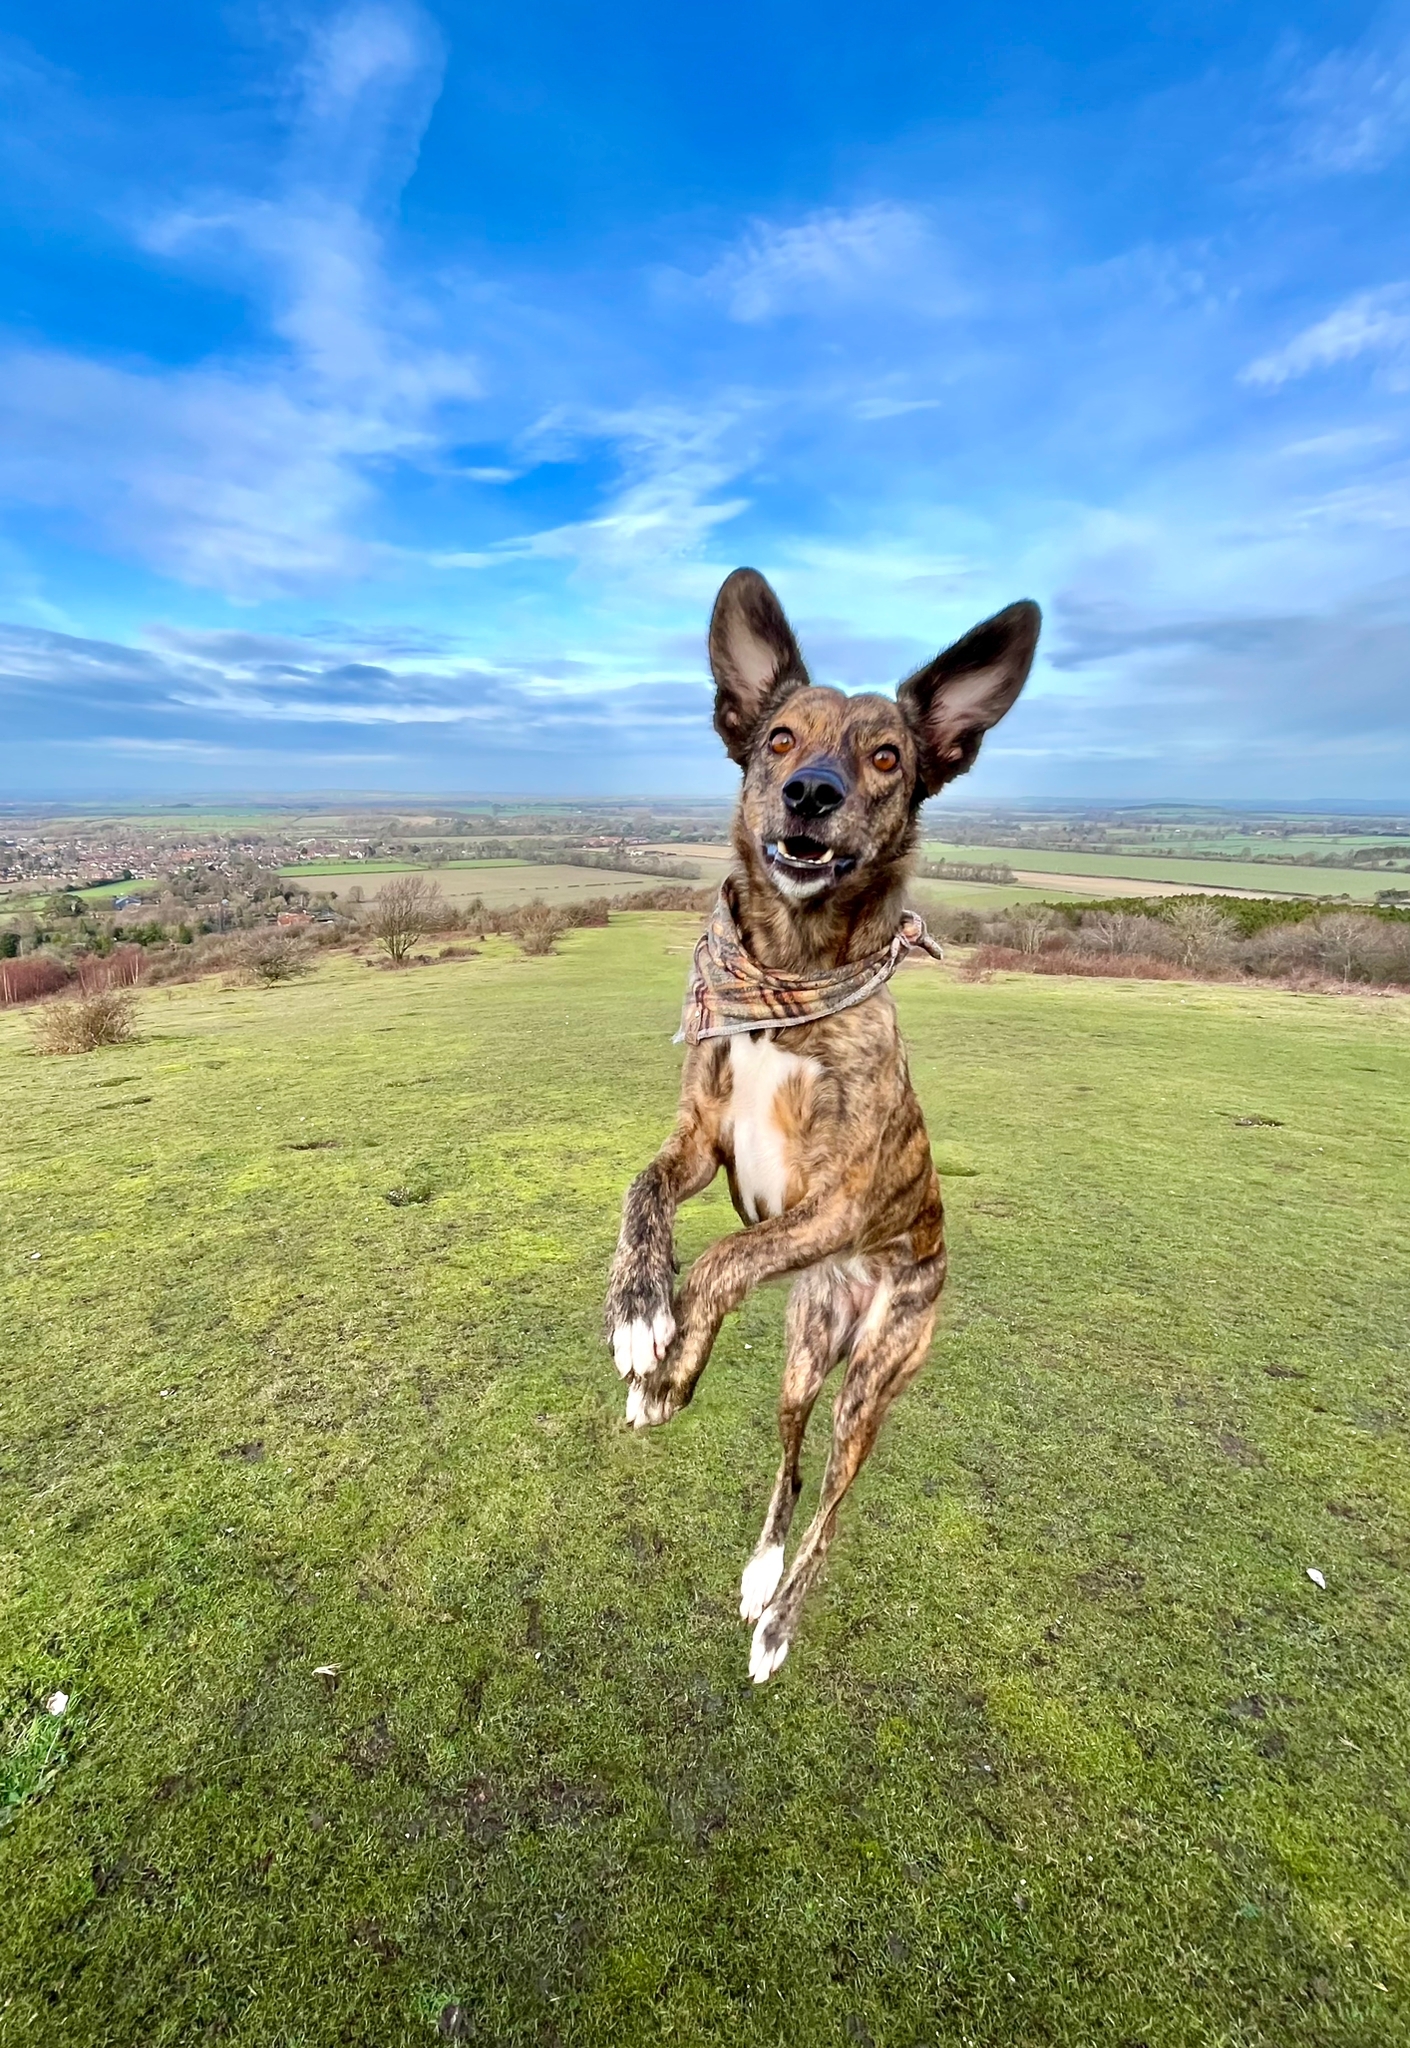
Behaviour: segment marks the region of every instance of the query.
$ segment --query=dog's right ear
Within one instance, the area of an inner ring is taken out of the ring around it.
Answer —
[[[709,659],[716,687],[714,725],[732,759],[742,766],[747,762],[750,744],[765,710],[810,682],[797,643],[777,597],[766,580],[754,569],[740,568],[727,577],[717,597],[709,630]]]

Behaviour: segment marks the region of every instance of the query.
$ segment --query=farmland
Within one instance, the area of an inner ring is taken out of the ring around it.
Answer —
[[[928,839],[924,849],[926,858],[942,861],[987,863],[1005,860],[1026,881],[1041,887],[1036,878],[1051,874],[1067,892],[1078,878],[1091,877],[1094,893],[1123,894],[1112,884],[1130,883],[1132,895],[1149,885],[1205,892],[1228,890],[1266,895],[1347,896],[1356,901],[1371,901],[1398,877],[1373,869],[1309,867],[1227,859],[1175,858],[992,845],[955,845]]]
[[[735,1591],[772,1476],[782,1293],[765,1291],[730,1321],[695,1405],[667,1431],[633,1436],[597,1325],[621,1188],[669,1126],[680,1053],[670,1045],[694,923],[636,914],[530,961],[492,940],[475,957],[391,975],[342,957],[268,991],[200,983],[142,995],[138,1042],[80,1059],[35,1059],[24,1018],[0,1014],[0,1513],[0,1706],[13,1808],[1,1836],[0,2039],[98,2044],[656,2043],[1362,2048],[1410,2042],[1406,1889],[1410,1770],[1410,1452],[1405,1385],[1410,1028],[1406,1002],[1196,985],[957,979],[932,963],[905,970],[896,990],[946,1184],[954,1266],[934,1355],[861,1478],[792,1659],[768,1689],[749,1688]],[[733,1222],[718,1186],[683,1214],[686,1257]]]

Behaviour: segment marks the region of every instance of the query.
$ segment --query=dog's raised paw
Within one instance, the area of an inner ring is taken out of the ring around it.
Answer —
[[[664,1358],[676,1334],[676,1323],[669,1308],[662,1308],[649,1320],[639,1318],[617,1324],[612,1334],[612,1349],[616,1367],[622,1378],[645,1377]]]
[[[652,1370],[657,1360],[652,1325],[642,1318],[616,1325],[613,1333],[612,1344],[615,1365],[620,1375],[625,1378],[644,1376]]]
[[[764,1612],[782,1576],[784,1553],[783,1544],[775,1544],[756,1552],[746,1564],[741,1581],[740,1617],[746,1622],[756,1622]]]
[[[677,1404],[668,1393],[650,1392],[639,1378],[634,1378],[627,1392],[626,1419],[637,1430],[666,1423],[676,1413]]]
[[[758,1622],[752,1639],[749,1663],[749,1675],[756,1685],[764,1684],[776,1673],[786,1659],[789,1651],[789,1641],[772,1609],[766,1609]]]

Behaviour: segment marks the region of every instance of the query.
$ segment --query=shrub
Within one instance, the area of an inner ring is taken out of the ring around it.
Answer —
[[[1171,961],[1148,954],[1084,951],[1065,945],[1030,955],[1015,947],[984,945],[977,947],[962,970],[969,980],[995,970],[1017,970],[1046,975],[1181,980],[1187,973]]]
[[[31,954],[24,957],[0,959],[0,1005],[20,1004],[52,995],[69,981],[69,971],[63,961],[56,956],[48,954]]]
[[[274,985],[307,973],[309,963],[301,948],[289,941],[275,939],[255,950],[251,959],[251,969],[256,978],[267,985]]]
[[[545,955],[553,950],[554,941],[569,924],[560,907],[536,900],[518,910],[512,930],[524,954]]]
[[[1176,956],[1183,966],[1194,967],[1225,961],[1230,957],[1235,928],[1228,917],[1211,903],[1185,899],[1176,899],[1163,920],[1173,936]]]
[[[47,1054],[79,1054],[128,1041],[132,1037],[135,999],[130,991],[112,988],[46,1002],[34,1021],[37,1051]]]
[[[710,912],[719,893],[716,887],[702,888],[664,886],[660,888],[619,894],[607,899],[611,910]]]
[[[1175,950],[1175,942],[1169,927],[1162,921],[1141,913],[1097,910],[1081,912],[1077,930],[1070,943],[1081,952],[1164,957]]]
[[[77,964],[77,977],[80,988],[87,994],[108,988],[134,986],[139,979],[145,964],[142,948],[134,946],[120,946],[107,955],[91,954],[82,957]]]

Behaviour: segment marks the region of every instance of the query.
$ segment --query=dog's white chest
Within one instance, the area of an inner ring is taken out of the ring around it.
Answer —
[[[796,1080],[811,1080],[823,1071],[817,1061],[788,1052],[767,1037],[739,1035],[730,1039],[731,1097],[730,1117],[735,1179],[744,1212],[752,1222],[784,1213],[795,1132],[795,1117],[781,1114],[780,1093]],[[789,1089],[790,1097],[796,1099],[797,1090]]]

